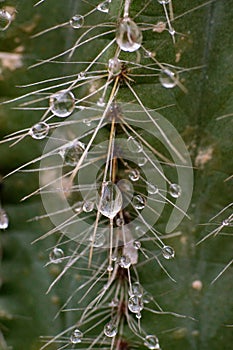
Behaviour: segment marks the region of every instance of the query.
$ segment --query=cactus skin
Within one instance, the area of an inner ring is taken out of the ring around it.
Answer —
[[[166,316],[157,316],[156,321],[150,316],[146,316],[143,321],[148,329],[154,332],[154,326],[160,338],[163,349],[229,349],[232,342],[231,324],[233,320],[231,295],[232,267],[213,285],[209,284],[231,257],[230,237],[217,237],[196,247],[195,243],[212,229],[208,226],[197,226],[206,222],[231,201],[232,183],[223,181],[231,175],[232,163],[231,151],[232,147],[232,125],[230,117],[217,121],[217,117],[232,113],[232,89],[230,77],[232,73],[230,37],[233,13],[229,10],[233,1],[217,0],[209,5],[180,18],[177,25],[178,31],[184,33],[191,32],[190,36],[177,42],[178,49],[182,54],[179,64],[184,67],[205,66],[201,69],[187,73],[184,83],[188,90],[187,95],[178,89],[171,92],[163,89],[151,79],[136,82],[134,87],[147,107],[153,108],[171,103],[176,106],[164,110],[163,115],[173,123],[185,140],[192,156],[193,164],[199,168],[195,172],[195,186],[192,203],[189,212],[192,221],[184,220],[179,229],[182,233],[181,238],[176,238],[171,242],[176,250],[176,260],[168,266],[169,271],[178,283],[173,285],[154,263],[153,270],[154,282],[152,276],[152,268],[148,263],[140,268],[143,273],[143,285],[152,292],[164,309],[173,310],[195,317],[199,322],[176,319]],[[49,228],[39,224],[26,223],[26,220],[40,213],[39,197],[35,197],[25,204],[18,203],[21,198],[36,187],[38,179],[36,175],[19,173],[6,179],[2,197],[2,201],[10,217],[10,228],[5,232],[1,232],[2,260],[1,277],[3,281],[0,291],[1,328],[9,347],[28,350],[41,348],[37,338],[41,335],[55,334],[65,328],[70,322],[69,316],[61,314],[54,325],[52,319],[61,304],[73,290],[72,284],[69,279],[63,280],[53,292],[55,306],[51,301],[52,295],[46,296],[44,294],[53,277],[42,266],[47,260],[47,248],[54,243],[47,241],[33,246],[29,243]],[[62,22],[69,17],[76,2],[69,0],[69,6],[64,6],[65,1],[54,2],[47,0],[43,6],[33,9],[31,3],[22,0],[17,6],[18,15],[6,34],[1,33],[1,51],[12,53],[17,45],[15,39],[19,37],[25,49],[24,54],[25,60],[22,67],[12,71],[4,67],[0,84],[0,91],[3,101],[20,93],[14,86],[41,79],[41,67],[27,72],[26,67],[36,59],[50,56],[69,47],[73,33],[66,31],[59,31],[59,51],[57,47],[57,30],[39,38],[29,41],[29,36],[43,28]],[[37,143],[28,139],[10,150],[7,144],[1,145],[1,158],[0,169],[1,175],[5,175],[15,168],[38,154],[41,150]],[[1,106],[0,117],[0,137],[27,126],[41,117],[36,111],[31,115],[12,110],[7,106]],[[158,53],[160,60],[170,61],[174,55],[170,39],[167,47],[172,51],[160,49]],[[177,13],[183,13],[192,6],[179,0],[173,1]],[[53,71],[56,76],[56,65],[45,66],[42,71],[45,77]],[[145,22],[152,21],[151,5],[146,9]],[[136,13],[141,7],[141,2],[135,0],[131,6]],[[191,283],[198,280],[202,281],[203,287],[200,291]],[[85,12],[85,3],[73,12]],[[149,46],[153,40],[149,34],[146,39]],[[128,92],[123,90],[124,98],[130,99]],[[25,30],[36,23],[36,29]],[[194,6],[205,3],[196,0]],[[177,329],[167,333],[162,332],[173,328]],[[66,292],[62,286],[66,281]],[[48,16],[49,10],[54,15]]]

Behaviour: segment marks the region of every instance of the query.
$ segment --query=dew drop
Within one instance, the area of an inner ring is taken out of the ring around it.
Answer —
[[[134,182],[138,181],[140,177],[140,173],[138,169],[132,169],[129,174],[129,179]]]
[[[33,126],[32,127],[29,131],[30,136],[34,139],[40,140],[38,139],[43,139],[48,135],[49,131],[49,125],[47,123],[43,122],[39,122]]]
[[[0,31],[5,31],[10,25],[12,21],[12,15],[7,11],[3,9],[1,9],[0,12]]]
[[[154,335],[147,335],[144,340],[144,345],[149,349],[154,350],[152,349],[157,350],[155,349],[159,350],[160,349],[159,342],[158,338]]]
[[[117,218],[116,221],[116,225],[119,227],[124,225],[124,219],[122,218]]]
[[[103,97],[99,98],[99,100],[97,102],[97,106],[102,107],[106,106],[105,105],[105,103]]]
[[[167,4],[172,0],[157,0],[158,2],[159,3],[163,5],[163,4]]]
[[[115,76],[121,73],[121,69],[122,65],[120,60],[116,57],[109,59],[108,64],[108,69],[109,73],[113,75],[114,76]]]
[[[146,304],[150,303],[153,299],[153,297],[150,293],[146,292],[144,292],[143,295],[143,302]]]
[[[143,301],[141,297],[134,295],[133,295],[129,298],[128,303],[128,307],[131,312],[139,314],[138,313],[143,310]]]
[[[126,268],[126,269],[130,267],[131,265],[131,260],[129,256],[127,255],[122,255],[119,260],[119,264],[122,268]]]
[[[110,307],[117,307],[119,304],[119,300],[116,298],[114,298],[114,300],[113,298],[109,304]]]
[[[108,13],[109,11],[111,0],[107,0],[102,2],[96,7],[97,10],[104,13]]]
[[[141,242],[137,240],[136,241],[135,240],[133,244],[135,249],[139,250],[141,247]]]
[[[168,260],[172,259],[173,257],[174,259],[175,253],[175,252],[173,248],[169,246],[164,246],[162,249],[162,253],[164,258]]]
[[[140,226],[136,226],[135,231],[135,232],[137,236],[141,236],[145,234],[146,232],[146,230],[142,227]]]
[[[52,95],[51,96],[49,100],[49,104],[52,112],[55,116],[64,118],[65,117],[70,116],[73,111],[75,107],[75,98],[72,92],[68,92],[64,90],[61,91],[56,93]]]
[[[102,186],[101,192],[102,192],[100,197],[98,194],[97,201],[98,205],[98,209],[102,215],[103,215],[111,219],[113,219],[116,215],[121,209],[122,208],[123,200],[121,192],[119,188],[115,184],[110,181],[105,183]]]
[[[87,125],[87,126],[91,126],[91,120],[89,119],[83,119],[83,123]]]
[[[3,230],[8,228],[9,224],[9,220],[8,216],[6,212],[3,208],[0,208],[0,229],[2,229]]]
[[[94,207],[94,202],[90,201],[85,201],[83,204],[83,211],[85,212],[89,212],[93,211]]]
[[[81,15],[77,14],[73,16],[70,20],[70,22],[69,22],[71,27],[75,29],[78,29],[82,27],[84,23],[84,17]]]
[[[130,136],[127,140],[127,146],[129,150],[133,153],[138,153],[142,152],[143,148],[140,142],[136,140],[135,139],[134,137]]]
[[[58,264],[62,262],[64,257],[64,253],[62,249],[60,248],[55,247],[51,252],[50,251],[49,258],[51,263]]]
[[[132,291],[130,293],[131,297],[132,296],[142,297],[143,293],[143,289],[139,282],[136,282],[132,283]]]
[[[137,195],[133,197],[132,203],[135,209],[140,210],[144,209],[146,204],[146,200],[145,197],[144,197],[140,195]]]
[[[60,151],[60,155],[62,156],[65,165],[74,166],[76,166],[78,163],[85,149],[85,145],[82,142],[78,141],[74,141]]]
[[[224,219],[222,222],[222,226],[229,226],[230,224],[230,222],[229,217],[228,219]]]
[[[100,234],[96,234],[94,239],[94,243],[93,240],[93,239],[94,238],[90,237],[90,241],[92,242],[93,247],[94,247],[98,248],[103,246],[105,242],[105,235],[102,233],[98,233]]]
[[[78,201],[78,203],[77,201],[73,207],[74,212],[78,214],[82,211],[83,207],[83,202],[82,201]]]
[[[75,329],[71,335],[70,338],[71,343],[76,344],[81,343],[83,337],[83,333],[78,329]]]
[[[174,184],[170,184],[169,188],[169,192],[172,197],[176,198],[180,197],[182,190],[181,192],[181,188],[178,184],[172,183]]]
[[[137,314],[136,312],[136,317],[137,319],[141,319],[142,316],[140,312],[138,312]]]
[[[178,83],[178,73],[169,69],[165,68],[167,69],[162,70],[159,76],[159,79],[162,86],[166,88],[174,88]]]
[[[147,186],[147,190],[149,194],[154,194],[158,193],[159,189],[158,191],[158,186],[154,185],[150,183],[148,183]]]
[[[139,157],[138,156],[137,161],[138,166],[142,167],[143,166],[147,163],[148,159],[145,157]]]
[[[142,35],[141,31],[137,25],[133,20],[128,17],[124,17],[120,22],[116,32],[116,41],[122,51],[133,52],[137,50],[141,47],[142,41]]]
[[[106,324],[104,328],[104,333],[106,336],[111,338],[116,336],[117,332],[117,328],[115,324],[112,322],[110,322]]]
[[[113,270],[113,266],[111,265],[110,264],[107,268],[108,273],[109,272],[112,272]]]
[[[80,79],[80,80],[85,78],[86,76],[86,72],[80,72],[78,75],[78,79]]]

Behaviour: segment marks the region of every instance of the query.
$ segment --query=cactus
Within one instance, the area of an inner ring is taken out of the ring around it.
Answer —
[[[232,310],[230,276],[232,260],[231,237],[232,230],[231,165],[231,124],[230,43],[232,15],[228,1],[195,1],[190,5],[180,1],[99,1],[85,2],[44,0],[34,4],[23,0],[18,4],[7,2],[0,13],[1,37],[1,136],[11,135],[1,142],[0,174],[3,178],[0,211],[1,234],[0,349],[76,349],[80,348],[123,349],[167,349],[171,348],[210,349],[229,348],[231,343]],[[191,204],[192,176],[190,156],[194,167],[194,188]],[[10,148],[6,141],[17,144]],[[40,166],[40,179],[37,170]]]

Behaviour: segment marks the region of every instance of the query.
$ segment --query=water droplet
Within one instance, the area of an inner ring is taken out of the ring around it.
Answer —
[[[158,338],[154,335],[147,335],[144,340],[144,345],[148,348],[152,350],[154,349],[158,350],[160,349],[159,342]]]
[[[175,254],[175,252],[173,248],[169,246],[164,246],[162,249],[162,253],[164,258],[168,260],[174,258]]]
[[[129,268],[131,265],[131,258],[130,260],[129,256],[125,255],[122,255],[119,260],[119,265],[123,268]]]
[[[92,242],[93,247],[97,247],[95,248],[102,247],[104,245],[105,241],[105,236],[103,233],[99,233],[95,235],[95,238],[93,243],[93,239],[94,238],[90,237],[90,241]]]
[[[108,69],[109,73],[110,73],[114,76],[115,76],[121,73],[121,69],[122,65],[120,60],[116,57],[109,59],[108,64]]]
[[[77,14],[73,16],[70,20],[70,22],[69,22],[71,27],[75,29],[78,29],[82,27],[84,23],[84,17],[81,15]]]
[[[136,313],[136,318],[141,319],[142,316],[140,312]]]
[[[85,201],[83,204],[83,211],[85,212],[89,212],[93,211],[94,207],[94,202],[90,201]]]
[[[80,80],[85,78],[86,76],[86,72],[80,72],[78,75],[78,79],[80,79]]]
[[[104,13],[108,13],[109,11],[111,0],[107,0],[102,2],[96,7],[97,10]]]
[[[230,221],[229,218],[222,221],[222,226],[229,226],[230,225]]]
[[[159,76],[159,79],[162,86],[166,88],[173,88],[177,85],[178,81],[178,73],[169,69],[165,68],[167,69],[162,70]]]
[[[146,200],[145,197],[144,197],[140,195],[137,195],[133,197],[132,203],[135,209],[140,210],[144,209],[146,204]]]
[[[7,11],[3,9],[1,9],[0,12],[0,31],[5,31],[10,25],[12,21],[12,15]]]
[[[64,253],[62,249],[60,248],[55,247],[51,252],[50,251],[49,258],[51,263],[58,264],[62,262],[64,257]]]
[[[51,96],[49,102],[50,107],[52,112],[55,116],[64,118],[65,117],[70,116],[73,111],[75,107],[75,98],[72,92],[68,92],[64,90],[61,91],[56,93],[52,95]]]
[[[62,156],[65,165],[74,166],[76,166],[78,163],[85,149],[85,145],[82,142],[78,141],[74,141],[60,151],[60,155]]]
[[[121,191],[121,192],[126,193],[132,193],[133,191],[133,186],[129,180],[125,179],[122,179],[118,181],[117,184],[117,185]]]
[[[124,219],[122,218],[117,218],[116,221],[116,225],[119,227],[124,225]]]
[[[71,335],[70,338],[71,343],[76,344],[81,343],[83,337],[83,333],[78,329],[75,329]]]
[[[113,183],[109,181],[110,182],[103,183],[101,190],[101,196],[98,195],[97,201],[98,205],[98,209],[102,215],[103,215],[111,219],[113,219],[116,215],[121,209],[122,208],[123,200],[121,192],[119,188]]]
[[[136,226],[135,231],[135,232],[137,236],[141,236],[145,234],[146,232],[146,230],[142,227],[140,226]]]
[[[118,307],[119,303],[119,300],[116,298],[114,298],[114,300],[113,298],[109,304],[110,307]]]
[[[111,265],[110,264],[107,268],[108,273],[109,272],[112,272],[113,270],[113,266]]]
[[[141,297],[134,295],[133,295],[129,298],[128,303],[128,307],[131,312],[136,313],[138,314],[142,309],[143,311],[143,301]]]
[[[37,139],[43,139],[48,135],[49,131],[49,125],[47,123],[43,122],[40,122],[36,124],[29,130],[29,134],[32,138]]]
[[[136,282],[132,283],[132,291],[130,293],[131,296],[135,296],[142,297],[143,293],[143,289],[139,282]]]
[[[137,50],[141,47],[142,41],[142,35],[141,31],[135,22],[128,17],[126,17],[121,20],[117,29],[116,36],[116,41],[122,51],[133,52]]]
[[[159,189],[158,191],[158,186],[154,185],[150,183],[148,183],[147,186],[147,190],[149,194],[154,194],[158,193]]]
[[[167,4],[172,0],[156,0],[159,2],[157,3],[163,4]]]
[[[180,197],[182,190],[181,192],[181,188],[178,184],[172,183],[174,184],[170,184],[169,188],[169,192],[172,197],[176,198]]]
[[[133,153],[138,153],[142,152],[143,148],[140,142],[136,140],[135,139],[134,137],[130,136],[127,140],[127,146],[129,150]]]
[[[138,169],[132,169],[129,174],[129,179],[134,182],[138,181],[140,177],[140,173]]]
[[[78,201],[78,203],[77,201],[73,207],[73,209],[78,215],[82,210],[83,206],[83,202],[82,201]]]
[[[134,248],[138,250],[139,249],[141,248],[141,242],[137,240],[135,242],[134,240],[133,246],[134,244]]]
[[[97,102],[97,106],[102,107],[106,106],[105,105],[105,103],[103,97],[99,98],[99,100]]]
[[[115,324],[112,322],[110,322],[106,324],[104,328],[104,333],[107,337],[111,337],[111,338],[116,336],[117,332],[117,328]]]
[[[149,293],[148,292],[144,292],[143,295],[143,301],[146,305],[147,304],[153,300],[153,296]]]
[[[142,167],[143,166],[147,163],[148,159],[145,157],[139,157],[138,156],[137,161],[138,166]]]
[[[89,119],[83,119],[83,123],[87,125],[87,126],[91,126],[91,120]]]
[[[0,229],[7,229],[9,225],[9,220],[8,216],[6,212],[3,208],[0,208]]]

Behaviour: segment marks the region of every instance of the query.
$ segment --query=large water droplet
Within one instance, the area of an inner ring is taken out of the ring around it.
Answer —
[[[140,177],[140,173],[138,169],[132,169],[129,174],[129,179],[134,182],[138,181]]]
[[[61,150],[60,153],[64,161],[65,165],[76,166],[78,163],[85,149],[85,145],[82,142],[78,141],[74,141],[66,147]]]
[[[169,246],[164,246],[162,249],[162,253],[164,258],[168,260],[174,258],[175,254],[175,252],[173,248]]]
[[[133,153],[138,153],[142,152],[143,148],[140,142],[136,140],[135,139],[134,137],[130,136],[127,140],[127,146],[129,150]]]
[[[129,298],[128,303],[128,307],[131,312],[139,314],[142,309],[143,311],[143,301],[141,297],[134,295],[133,295]]]
[[[51,252],[50,251],[49,258],[51,263],[58,264],[62,262],[64,257],[64,253],[62,249],[60,248],[55,247]]]
[[[129,256],[127,255],[122,255],[119,260],[119,265],[123,268],[129,268],[131,265],[131,260]]]
[[[109,73],[110,73],[114,76],[115,76],[121,73],[121,69],[122,65],[120,60],[116,57],[109,59],[108,64],[108,69]]]
[[[158,338],[154,335],[147,335],[144,340],[144,344],[147,348],[152,350],[154,349],[158,350],[160,349],[159,342]]]
[[[3,208],[0,208],[0,229],[7,229],[9,225],[9,220],[8,216],[6,212]]]
[[[180,197],[182,191],[180,186],[178,184],[172,183],[174,184],[170,184],[169,188],[169,192],[172,197],[176,198]]]
[[[1,9],[0,12],[0,31],[5,31],[10,25],[12,21],[12,15],[7,11],[3,9]]]
[[[162,86],[166,88],[171,88],[175,87],[178,83],[178,73],[167,68],[162,70],[159,76],[159,79]]]
[[[76,344],[81,343],[83,337],[83,333],[78,329],[75,329],[71,335],[70,338],[71,343]]]
[[[33,126],[32,127],[29,131],[30,136],[35,139],[43,139],[48,135],[49,131],[49,125],[47,123],[43,122],[39,122]]]
[[[70,22],[69,22],[71,27],[75,29],[78,29],[82,27],[84,23],[84,17],[81,15],[77,14],[73,16],[70,20]]]
[[[101,190],[101,196],[98,196],[97,201],[98,205],[98,209],[102,215],[103,215],[111,219],[113,219],[120,210],[121,210],[123,201],[121,192],[119,188],[113,183],[109,181],[103,184]]]
[[[75,98],[72,92],[68,92],[64,90],[62,90],[50,96],[49,103],[52,113],[56,116],[61,117],[63,118],[69,116],[73,111],[75,107]]]
[[[146,200],[144,196],[138,195],[137,195],[133,197],[132,203],[135,209],[140,210],[144,209],[146,204]]]
[[[108,13],[109,11],[111,0],[107,0],[102,2],[96,7],[97,10],[104,13]]]
[[[141,47],[142,41],[142,34],[140,29],[135,22],[128,17],[124,17],[120,22],[117,29],[116,36],[116,41],[122,51],[133,52],[137,50]]]
[[[104,333],[107,337],[111,337],[111,338],[116,336],[117,332],[117,328],[115,324],[112,322],[110,322],[106,324],[104,328]]]

